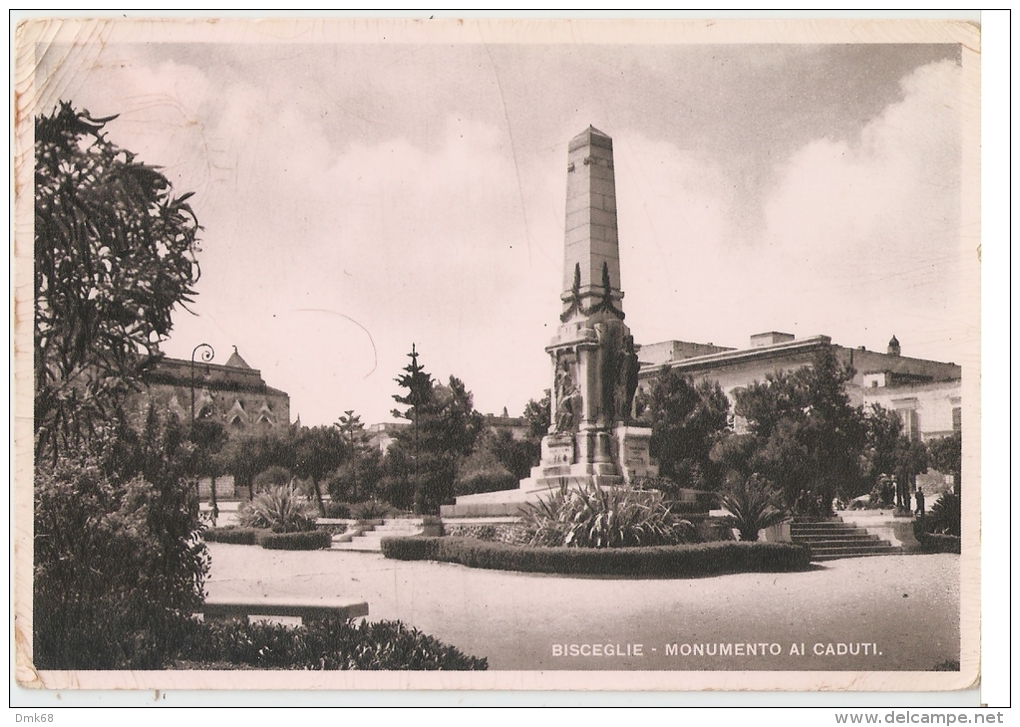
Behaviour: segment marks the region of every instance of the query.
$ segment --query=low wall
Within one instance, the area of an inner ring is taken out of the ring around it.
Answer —
[[[914,534],[913,527],[914,518],[910,517],[895,517],[892,510],[883,510],[875,511],[867,510],[851,511],[847,510],[838,513],[840,519],[865,530],[869,533],[889,542],[894,546],[902,548],[904,552],[916,552],[922,549]]]
[[[527,541],[518,517],[485,517],[483,518],[443,518],[442,531],[445,536],[472,538],[489,542],[498,542],[510,544],[521,544]]]

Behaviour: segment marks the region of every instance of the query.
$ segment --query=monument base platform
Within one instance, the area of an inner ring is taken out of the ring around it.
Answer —
[[[604,488],[631,485],[635,478],[656,475],[657,469],[648,458],[648,441],[652,433],[648,427],[618,426],[610,433],[601,432],[561,433],[550,434],[542,440],[542,462],[532,469],[532,476],[521,481],[517,489],[476,494],[457,497],[455,505],[443,505],[439,511],[442,518],[485,517],[507,517],[520,515],[522,506],[548,498],[560,488],[579,489],[595,486]],[[574,461],[580,452],[582,458],[587,459],[585,447],[577,441],[597,441],[596,437],[604,437],[607,443],[598,454],[609,461]]]

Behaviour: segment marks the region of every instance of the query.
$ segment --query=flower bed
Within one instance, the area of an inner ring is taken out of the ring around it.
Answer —
[[[810,567],[809,552],[805,547],[786,543],[723,542],[662,546],[617,548],[524,547],[464,538],[417,537],[385,538],[381,542],[383,554],[388,558],[404,560],[431,560],[457,563],[477,568],[572,575],[637,576],[668,578],[684,578],[740,572],[779,572],[804,570]]]

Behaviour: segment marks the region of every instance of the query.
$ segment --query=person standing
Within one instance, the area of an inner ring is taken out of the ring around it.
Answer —
[[[925,500],[922,488],[918,485],[915,489],[916,513],[922,516],[925,512]]]

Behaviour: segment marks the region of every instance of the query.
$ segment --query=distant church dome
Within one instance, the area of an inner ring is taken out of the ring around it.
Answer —
[[[887,354],[895,356],[899,356],[901,352],[900,343],[894,334],[888,343]]]

